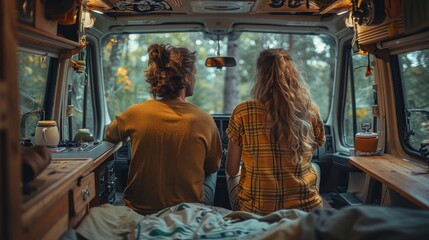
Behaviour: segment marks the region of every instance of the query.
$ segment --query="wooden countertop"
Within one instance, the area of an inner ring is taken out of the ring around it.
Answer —
[[[412,172],[427,172],[428,170],[409,161],[390,155],[386,154],[381,156],[372,156],[358,157],[352,156],[349,161],[350,163],[395,191],[416,205],[424,209],[429,209],[429,174],[415,174]]]
[[[54,152],[50,155],[52,155],[52,161],[57,161],[72,160],[85,158],[92,159],[93,163],[88,171],[92,171],[118,150],[122,146],[122,142],[116,143],[112,143],[105,141],[99,143],[96,147],[89,151],[77,151],[73,150],[60,152]]]

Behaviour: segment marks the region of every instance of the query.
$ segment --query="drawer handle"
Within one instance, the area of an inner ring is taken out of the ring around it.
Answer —
[[[104,184],[105,180],[104,176],[99,178],[99,183],[100,185]]]
[[[83,200],[86,201],[91,195],[91,193],[88,187],[87,187],[82,191],[83,193]]]

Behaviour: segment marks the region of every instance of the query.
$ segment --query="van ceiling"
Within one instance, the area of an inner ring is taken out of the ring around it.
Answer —
[[[350,10],[352,5],[351,0],[231,0],[114,0],[87,0],[85,9],[95,12],[102,12],[104,15],[96,15],[96,27],[102,32],[146,32],[153,31],[154,26],[159,31],[183,30],[196,31],[203,31],[213,34],[227,34],[234,30],[234,26],[241,25],[240,31],[246,31],[242,26],[258,25],[259,30],[269,26],[280,27],[285,26],[299,28],[335,28],[330,32],[336,32],[338,23],[337,13]]]
[[[93,9],[101,11],[110,16],[127,16],[144,15],[154,13],[182,14],[221,13],[225,14],[232,13],[246,13],[250,14],[271,13],[278,13],[300,15],[320,15],[337,13],[351,8],[351,0],[260,0],[89,0],[86,5]]]

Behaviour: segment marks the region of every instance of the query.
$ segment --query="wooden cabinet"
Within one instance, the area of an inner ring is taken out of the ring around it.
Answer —
[[[49,201],[48,206],[44,207],[43,211],[39,211],[33,218],[29,219],[24,219],[24,239],[58,239],[64,231],[65,232],[68,228],[68,194],[64,193],[56,198],[55,201]]]
[[[24,239],[58,239],[61,234],[67,230],[69,226],[70,210],[70,206],[76,205],[70,198],[70,192],[78,187],[78,179],[89,170],[92,163],[92,159],[73,159],[69,160],[52,161],[50,165],[35,179],[25,187],[29,189],[23,197],[23,231]]]
[[[66,231],[70,228],[76,227],[86,214],[90,207],[96,206],[106,203],[114,203],[115,187],[116,178],[113,166],[113,154],[121,147],[121,143],[108,145],[97,154],[95,158],[54,158],[48,167],[35,179],[26,186],[27,191],[23,196],[22,212],[23,230],[23,239],[57,239]]]

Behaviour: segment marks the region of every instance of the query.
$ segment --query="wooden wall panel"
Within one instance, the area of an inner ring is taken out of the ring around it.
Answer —
[[[15,5],[16,1],[0,1],[0,6],[2,13],[0,16],[0,29],[1,33],[0,44],[0,190],[0,216],[1,220],[0,233],[0,239],[21,239],[22,226],[21,221],[21,204],[22,200],[21,189],[21,161],[19,155],[19,116],[18,93],[16,58],[17,43],[16,32],[16,14]]]

